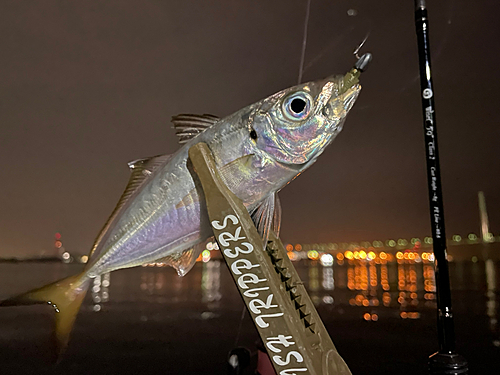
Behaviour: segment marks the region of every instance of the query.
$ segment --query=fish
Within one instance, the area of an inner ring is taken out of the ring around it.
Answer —
[[[281,209],[277,193],[314,163],[342,129],[346,117],[360,93],[359,71],[354,68],[348,73],[297,85],[283,90],[223,118],[210,115],[180,114],[171,119],[181,147],[172,155],[160,155],[128,162],[131,173],[127,186],[111,215],[98,235],[91,249],[88,262],[81,273],[3,301],[0,306],[47,304],[54,308],[56,315],[54,330],[59,356],[65,349],[80,306],[93,279],[104,273],[154,262],[164,262],[176,269],[180,276],[185,275],[193,266],[206,243],[213,235],[210,225],[201,184],[189,160],[188,151],[194,144],[205,142],[212,153],[221,178],[228,187],[243,203],[252,217],[265,244],[270,230],[279,231]]]

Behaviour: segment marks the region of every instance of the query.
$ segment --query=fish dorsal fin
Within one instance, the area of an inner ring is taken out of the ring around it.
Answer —
[[[131,173],[128,183],[115,208],[103,227],[95,241],[91,251],[90,256],[94,252],[108,230],[114,220],[131,197],[143,183],[159,166],[164,164],[172,157],[169,153],[168,155],[160,155],[148,158],[138,159],[128,163]]]
[[[269,237],[269,231],[273,230],[278,237],[280,228],[281,218],[281,205],[276,193],[270,195],[258,206],[254,210],[251,215],[255,225],[263,241],[264,245],[266,245]]]
[[[160,259],[155,262],[162,262],[174,268],[177,272],[179,276],[185,276],[192,268],[196,262],[197,258],[206,247],[206,241],[196,245],[192,248],[185,250],[180,253],[176,253]]]
[[[216,116],[208,114],[199,115],[191,114],[181,114],[172,117],[172,122],[177,135],[179,139],[179,143],[183,144],[187,142],[191,139],[195,137],[206,129],[214,124],[219,121],[219,118]]]

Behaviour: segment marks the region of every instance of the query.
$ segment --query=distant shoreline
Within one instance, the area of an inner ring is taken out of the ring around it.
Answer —
[[[0,263],[12,263],[39,262],[43,262],[41,263],[50,262],[56,262],[63,263],[62,259],[58,257],[38,257],[34,258],[0,258]]]

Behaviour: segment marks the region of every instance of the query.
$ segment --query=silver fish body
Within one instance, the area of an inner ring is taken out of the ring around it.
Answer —
[[[230,190],[240,198],[253,217],[264,242],[271,227],[276,228],[280,211],[276,199],[276,193],[313,163],[340,131],[346,116],[357,97],[361,87],[356,83],[360,71],[355,67],[347,75],[311,82],[284,90],[220,120],[210,116],[178,115],[173,121],[181,143],[187,141],[173,156],[165,155],[129,162],[132,174],[126,189],[113,212],[98,236],[90,253],[90,259],[82,273],[55,282],[0,302],[0,307],[36,304],[47,304],[53,306],[56,312],[55,333],[58,355],[62,354],[66,347],[79,309],[93,278],[103,273],[161,260],[174,267],[181,276],[187,273],[194,263],[204,241],[212,235],[208,220],[201,184],[188,159],[188,149],[198,142],[205,142],[212,152],[220,175]]]
[[[188,162],[188,149],[198,142],[206,142],[213,154],[222,178],[232,192],[242,200],[248,210],[252,211],[268,197],[277,192],[313,163],[326,147],[341,130],[345,118],[361,90],[359,84],[343,91],[343,76],[338,76],[319,81],[311,82],[284,90],[220,120],[190,140],[171,157],[160,165],[145,179],[103,231],[96,242],[84,273],[89,278],[118,269],[131,267],[159,260],[169,256],[179,256],[184,251],[204,241],[212,235],[205,209],[205,205],[201,187]],[[181,276],[189,270],[187,266],[176,269]]]

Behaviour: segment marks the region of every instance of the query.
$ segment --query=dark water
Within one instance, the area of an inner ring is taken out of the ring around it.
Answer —
[[[254,352],[257,334],[247,313],[242,318],[243,304],[224,263],[213,261],[200,263],[184,278],[179,278],[171,268],[143,267],[115,272],[96,281],[79,314],[68,350],[60,364],[54,368],[49,362],[51,350],[50,333],[53,312],[49,306],[0,308],[0,374],[226,374],[226,354],[236,346],[245,346]],[[426,374],[426,357],[437,350],[435,315],[434,273],[431,264],[403,264],[391,263],[386,265],[348,264],[324,267],[317,262],[295,263],[336,346],[354,374]],[[457,339],[457,351],[469,360],[471,374],[500,374],[500,332],[498,324],[499,306],[500,262],[450,263]],[[22,263],[16,264],[0,263],[0,299],[78,272],[82,265]]]

